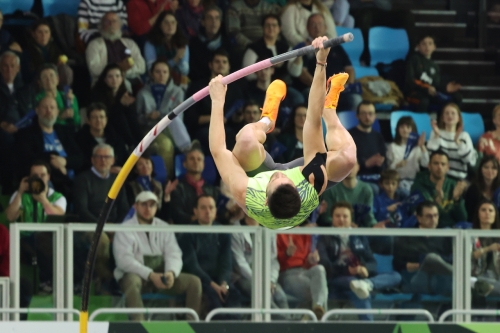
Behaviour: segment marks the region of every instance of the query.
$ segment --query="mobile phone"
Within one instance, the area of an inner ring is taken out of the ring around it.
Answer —
[[[166,276],[162,276],[161,279],[161,280],[164,285],[168,285],[168,284],[169,278],[168,280]]]

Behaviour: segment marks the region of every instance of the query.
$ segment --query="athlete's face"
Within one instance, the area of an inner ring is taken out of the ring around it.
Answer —
[[[282,185],[289,184],[293,186],[295,186],[291,180],[283,173],[278,171],[273,174],[270,179],[266,189],[267,196],[268,196],[273,193],[276,189],[278,187]]]

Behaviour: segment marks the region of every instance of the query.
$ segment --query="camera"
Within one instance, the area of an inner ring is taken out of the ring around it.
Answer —
[[[41,178],[37,176],[29,176],[26,181],[28,184],[28,189],[26,193],[33,194],[38,194],[42,193],[45,189],[45,184]]]

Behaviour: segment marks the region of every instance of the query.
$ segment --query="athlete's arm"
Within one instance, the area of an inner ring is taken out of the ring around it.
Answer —
[[[227,184],[232,195],[241,208],[245,208],[245,198],[248,180],[247,176],[232,152],[228,150],[226,145],[223,112],[225,98],[227,86],[222,84],[221,80],[223,76],[219,76],[211,80],[209,85],[210,95],[212,102],[212,107],[210,124],[209,129],[209,147],[222,180]]]

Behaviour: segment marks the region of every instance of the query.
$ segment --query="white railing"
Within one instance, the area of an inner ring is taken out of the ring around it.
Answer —
[[[468,315],[489,316],[500,316],[500,310],[497,309],[495,310],[478,309],[474,310],[465,310],[451,309],[453,310],[448,310],[443,313],[439,318],[439,323],[444,323],[447,317],[452,316],[450,315],[464,314]]]
[[[205,321],[210,322],[214,316],[221,314],[270,314],[293,315],[306,315],[310,317],[313,322],[318,322],[317,318],[313,311],[306,309],[259,309],[237,308],[219,308],[211,311],[207,314]]]
[[[254,239],[253,250],[252,308],[257,319],[263,314],[266,321],[270,321],[271,295],[270,291],[271,257],[271,240],[278,234],[349,235],[379,236],[432,237],[451,237],[453,241],[453,292],[452,305],[454,310],[469,310],[471,301],[470,288],[471,257],[472,245],[471,238],[476,237],[500,237],[500,231],[484,231],[449,229],[430,230],[426,229],[365,229],[309,228],[305,227],[286,230],[274,230],[258,227],[234,226],[198,226],[172,225],[159,227],[142,225],[132,226],[127,226],[116,224],[109,224],[104,227],[104,231],[113,232],[141,232],[160,231],[182,233],[227,233],[232,234],[245,232],[252,234]],[[20,235],[21,231],[44,232],[54,232],[54,307],[58,309],[73,308],[73,265],[84,265],[73,261],[73,241],[75,232],[95,232],[95,224],[58,224],[14,223],[10,225],[11,251],[10,261],[11,267],[10,287],[11,293],[11,308],[19,308],[20,292]],[[469,318],[468,313],[459,312],[454,318],[459,322]],[[63,314],[57,314],[57,320],[64,320]],[[73,315],[68,315],[66,320],[73,320]],[[13,318],[18,321],[18,314]]]
[[[9,278],[5,277],[0,277],[0,292],[1,296],[0,299],[1,303],[0,305],[0,309],[5,308],[9,308],[10,306],[10,287]],[[2,316],[2,320],[6,322],[9,318],[9,315],[5,312]]]
[[[198,314],[193,309],[187,308],[125,308],[121,309],[117,308],[100,308],[102,309],[95,310],[89,318],[89,321],[94,321],[97,316],[104,314],[157,314],[188,314],[193,316],[193,321],[199,322],[199,318]]]
[[[432,315],[429,311],[422,309],[334,309],[326,312],[323,316],[321,320],[323,322],[327,322],[329,317],[336,315],[420,315],[425,316],[430,323],[434,323],[434,319]]]
[[[64,309],[52,308],[11,308],[3,309],[5,308],[0,308],[0,313],[11,314],[17,314],[24,313],[28,314],[30,313],[43,314],[47,313],[52,314],[67,314],[76,315],[80,318],[80,313],[78,310],[74,309],[66,308],[68,309],[62,308]]]

